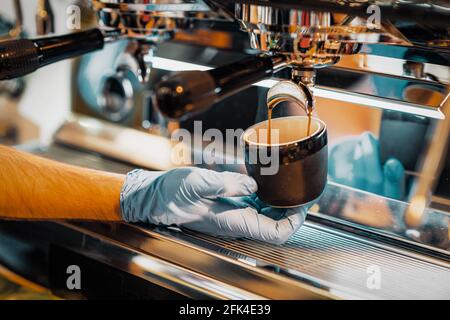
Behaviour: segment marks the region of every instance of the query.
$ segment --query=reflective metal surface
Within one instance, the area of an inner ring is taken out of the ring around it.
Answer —
[[[57,224],[53,223],[27,223],[10,222],[0,224],[1,230],[12,231],[17,228],[28,231],[32,239],[36,236],[101,262],[137,276],[144,281],[148,281],[192,298],[247,299],[319,299],[324,298],[363,299],[449,299],[449,264],[426,258],[382,243],[307,221],[301,230],[284,246],[274,246],[247,240],[232,241],[174,229],[118,224],[90,223],[86,222]],[[367,284],[369,273],[375,267],[381,274],[381,285],[379,289],[371,289]]]
[[[450,216],[447,212],[427,207],[423,214],[423,220],[417,225],[413,227],[406,223],[408,203],[387,198],[367,192],[331,182],[328,182],[327,188],[318,205],[311,209],[311,214],[316,217],[323,223],[328,219],[331,225],[340,225],[343,229],[347,226],[356,232],[357,228],[366,231],[365,235],[369,236],[367,232],[387,237],[392,240],[403,241],[405,246],[414,243],[413,251],[422,251],[450,262]]]
[[[102,27],[122,30],[122,34],[130,38],[138,38],[147,40],[153,42],[170,39],[176,30],[189,28],[192,19],[197,18],[211,19],[217,17],[217,13],[212,11],[203,1],[183,1],[179,0],[171,1],[151,1],[151,2],[140,0],[129,1],[119,0],[93,0],[93,7],[98,13],[99,23]]]
[[[301,65],[305,67],[321,67],[334,64],[339,61],[340,55],[353,54],[358,53],[361,47],[360,43],[387,43],[408,44],[407,40],[398,33],[392,27],[389,33],[386,26],[378,25],[369,26],[366,20],[334,16],[331,12],[319,12],[304,10],[273,8],[275,7],[246,4],[236,4],[235,14],[241,25],[242,30],[249,32],[252,48],[264,51],[271,51],[285,54],[289,56],[293,64]]]
[[[328,286],[331,293],[344,297],[367,298],[376,298],[391,299],[400,298],[415,299],[433,298],[441,299],[449,296],[450,282],[438,280],[449,276],[449,264],[444,264],[442,268],[407,256],[406,252],[397,251],[374,242],[367,242],[357,237],[342,232],[327,228],[308,221],[287,243],[280,247],[275,247],[265,244],[246,240],[230,241],[219,239],[198,234],[189,234],[189,236],[206,242],[215,246],[218,251],[250,264],[294,277],[314,279],[323,286]],[[367,275],[371,266],[376,266],[381,271],[383,283],[380,290],[370,290],[367,285]]]
[[[448,23],[449,11],[449,3],[445,0],[430,1],[414,0],[407,1],[395,0],[387,0],[383,1],[369,0],[357,1],[359,0],[348,0],[344,1],[334,0],[324,0],[320,1],[312,0],[304,0],[300,1],[294,0],[270,0],[270,6],[277,8],[306,9],[311,10],[341,13],[347,15],[361,17],[367,17],[368,9],[371,5],[378,5],[383,13],[383,19],[397,21],[402,21],[417,24],[423,24],[431,26],[435,28],[446,27]],[[212,2],[224,4],[235,3],[241,3],[259,5],[267,5],[267,1],[261,0],[212,0]]]
[[[202,1],[170,0],[151,0],[153,1],[144,0],[94,0],[96,8],[118,9],[123,12],[132,11],[147,11],[151,12],[153,11],[157,13],[162,14],[178,16],[183,15],[179,12],[182,12],[208,11],[209,7]]]
[[[77,224],[81,229],[89,230],[120,241],[137,246],[141,249],[169,261],[179,263],[207,274],[239,288],[245,288],[262,296],[274,298],[305,298],[300,288],[291,287],[283,279],[288,279],[314,287],[335,297],[346,298],[407,298],[448,298],[450,282],[443,279],[448,279],[450,270],[448,264],[435,264],[434,261],[411,256],[406,252],[375,242],[368,242],[364,239],[347,233],[323,227],[308,221],[301,230],[283,246],[274,246],[247,240],[232,241],[189,232],[164,229],[135,228],[132,233],[127,232],[128,227],[124,225],[112,232],[108,227],[90,224]],[[367,269],[375,264],[383,274],[383,283],[380,290],[371,290],[367,286]],[[259,280],[253,279],[245,270],[251,271],[253,275],[259,274]],[[160,240],[160,246],[154,246],[152,237]],[[146,240],[140,239],[139,234],[145,235]],[[167,246],[174,241],[172,250]],[[275,281],[270,288],[268,281]],[[203,254],[211,256],[201,258]]]

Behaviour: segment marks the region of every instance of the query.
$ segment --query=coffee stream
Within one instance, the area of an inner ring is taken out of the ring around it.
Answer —
[[[275,107],[279,105],[278,103],[274,103],[276,104],[272,104],[272,106],[268,106],[268,123],[267,138],[267,142],[270,146],[271,142],[271,126],[272,112]],[[310,136],[311,124],[312,113],[313,109],[312,108],[308,108],[307,112],[308,120],[306,135],[306,137],[309,137]]]

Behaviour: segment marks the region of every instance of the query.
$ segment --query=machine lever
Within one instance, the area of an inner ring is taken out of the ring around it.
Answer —
[[[8,40],[0,42],[0,80],[10,79],[22,76],[32,72],[41,67],[61,60],[78,56],[95,50],[102,49],[104,45],[104,37],[102,32],[98,29],[92,29],[86,31],[68,34],[66,35],[33,39],[22,39]]]
[[[207,71],[184,71],[171,74],[163,78],[155,87],[155,93],[153,97],[154,103],[162,113],[168,118],[180,120],[205,110],[212,105],[231,95],[243,90],[253,84],[263,79],[271,76],[277,70],[287,65],[287,57],[280,55],[263,55],[261,56],[252,56],[231,64]]]

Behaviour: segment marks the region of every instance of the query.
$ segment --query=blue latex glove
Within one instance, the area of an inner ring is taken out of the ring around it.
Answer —
[[[405,175],[403,166],[400,161],[394,158],[389,158],[382,167],[380,160],[379,143],[372,133],[366,132],[357,137],[349,138],[342,142],[337,144],[330,148],[329,159],[329,177],[332,181],[352,187],[360,189],[396,199],[403,198],[405,191]]]
[[[252,195],[257,189],[257,184],[251,177],[241,174],[229,172],[217,172],[205,169],[189,167],[173,169],[167,172],[152,172],[141,170],[135,170],[128,173],[122,189],[120,201],[123,219],[128,222],[142,222],[168,226],[174,225],[213,235],[235,238],[240,238],[244,237],[276,244],[282,244],[301,227],[305,219],[307,211],[306,207],[282,210],[265,206]]]

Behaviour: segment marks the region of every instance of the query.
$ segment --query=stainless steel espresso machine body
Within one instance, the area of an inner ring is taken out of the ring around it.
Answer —
[[[74,60],[72,67],[71,115],[56,133],[52,145],[34,151],[50,158],[77,165],[123,173],[137,166],[153,170],[165,170],[181,165],[196,165],[217,170],[245,171],[238,139],[223,148],[227,161],[220,163],[196,163],[194,158],[203,152],[205,145],[194,141],[209,128],[217,128],[225,135],[227,129],[243,129],[266,118],[266,92],[282,80],[291,80],[301,89],[303,108],[312,110],[328,124],[331,142],[369,130],[379,138],[381,163],[392,157],[399,158],[406,170],[405,195],[397,199],[330,180],[319,203],[311,208],[304,226],[285,245],[275,246],[248,240],[229,240],[178,229],[140,225],[80,222],[1,222],[0,261],[6,268],[64,297],[89,298],[102,297],[256,299],[331,299],[450,298],[450,215],[449,153],[450,109],[448,98],[450,78],[449,24],[450,6],[444,1],[268,1],[95,0],[76,3],[85,11],[96,14],[96,20],[83,21],[85,31],[60,37],[48,37],[0,44],[0,52],[14,57],[0,64],[1,78],[20,76],[47,63],[93,51]],[[74,295],[58,283],[58,271],[75,260],[96,279]],[[183,144],[190,161],[180,163],[171,155],[180,142],[175,138],[180,129],[192,132],[192,144]],[[19,59],[32,57],[34,64],[18,69]],[[12,54],[19,44],[28,48],[21,57]],[[382,286],[370,281],[376,274],[382,274]],[[70,43],[83,43],[76,51]],[[286,115],[288,106],[278,115]]]

